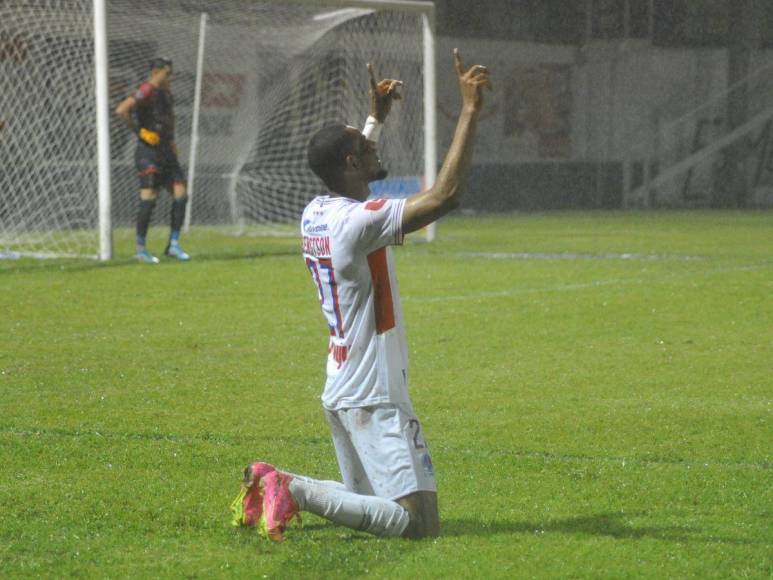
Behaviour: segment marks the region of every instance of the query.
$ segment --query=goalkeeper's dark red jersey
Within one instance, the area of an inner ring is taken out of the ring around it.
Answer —
[[[170,142],[174,140],[174,129],[173,100],[170,92],[157,87],[146,81],[138,89],[135,95],[136,105],[135,113],[139,127],[153,131],[158,133],[162,141]]]

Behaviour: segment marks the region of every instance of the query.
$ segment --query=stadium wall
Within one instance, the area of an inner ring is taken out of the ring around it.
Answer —
[[[653,171],[658,169],[653,158],[659,127],[705,103],[710,96],[722,94],[728,87],[728,55],[725,49],[678,49],[653,47],[646,41],[595,41],[583,47],[441,37],[438,43],[438,95],[439,151],[445,151],[452,138],[458,98],[450,60],[446,57],[454,46],[461,46],[467,63],[482,62],[491,67],[496,90],[487,95],[487,108],[480,123],[469,194],[464,203],[467,209],[482,211],[625,207],[624,190],[642,185],[646,165]],[[716,168],[709,163],[696,169],[691,186],[711,188]],[[670,206],[685,205],[681,186],[662,192],[658,204]],[[773,51],[757,51],[753,56],[750,71],[773,64]],[[773,170],[761,168],[759,160],[750,160],[749,169],[773,184]],[[757,157],[765,155],[763,139],[754,136]],[[684,139],[693,139],[689,128]]]
[[[465,210],[481,211],[619,208],[627,206],[623,194],[627,178],[631,188],[641,184],[657,138],[658,125],[695,109],[710,96],[723,93],[728,83],[728,60],[726,49],[677,49],[653,47],[645,41],[610,42],[596,41],[583,47],[440,37],[438,41],[438,134],[441,159],[452,139],[459,99],[449,55],[453,46],[461,46],[465,63],[484,62],[492,69],[495,90],[487,95],[487,105],[481,120]],[[229,176],[218,154],[218,134],[245,127],[239,107],[209,106],[206,101],[202,109],[202,165],[197,179],[208,180],[207,195],[199,197],[194,207],[194,221],[229,212],[217,194],[227,189]],[[193,62],[180,61],[178,75],[181,152],[187,152],[188,89],[193,83]],[[711,188],[715,168],[708,164],[691,177],[694,188]],[[662,192],[658,204],[675,207],[686,205],[680,187]],[[115,194],[133,200],[136,192],[118,184],[134,184],[128,175],[117,179]],[[117,223],[132,222],[133,204],[117,204]],[[773,64],[773,51],[755,53],[752,69]],[[129,143],[117,153],[128,173],[133,169]],[[249,72],[232,70],[230,65],[215,73],[227,79],[236,74],[250,83]],[[755,169],[773,187],[773,171]],[[405,87],[406,99],[419,87]]]
[[[481,62],[491,66],[495,90],[487,95],[488,102],[481,123],[465,208],[488,211],[624,207],[624,183],[640,184],[651,160],[658,123],[677,117],[725,90],[728,83],[728,55],[725,49],[710,48],[698,49],[655,48],[645,41],[595,41],[582,47],[440,36],[437,43],[439,152],[442,157],[451,140],[459,99],[449,55],[453,46],[460,46],[466,63]],[[200,164],[196,179],[204,181],[193,205],[193,222],[226,220],[229,209],[223,200],[229,184],[229,150],[223,146],[226,137],[242,133],[247,142],[256,129],[247,99],[238,96],[255,90],[257,81],[248,60],[219,59],[217,53],[208,53],[209,91],[202,102]],[[137,65],[112,68],[110,81],[111,109],[146,76],[147,57],[158,53],[175,55],[175,92],[181,162],[186,165],[194,82],[197,20],[187,21],[185,36],[191,44],[183,50],[162,34],[152,46],[133,35],[133,27],[117,18],[110,31],[111,49],[138,55],[133,62]],[[134,140],[114,117],[110,120],[113,161],[113,216],[116,226],[133,224],[138,190],[133,167]],[[749,165],[756,181],[764,187],[754,203],[773,205],[773,165],[766,156],[772,149],[773,129],[769,135],[753,134],[750,141],[756,156]],[[44,132],[31,136],[30,148],[46,150],[65,138]],[[212,28],[212,39],[241,38],[247,33],[240,26]],[[753,52],[750,69],[773,65],[773,50]],[[697,187],[711,187],[715,169],[709,164],[692,178]],[[5,150],[6,164],[22,167],[30,162],[29,155]],[[53,109],[41,112],[40,126],[55,126],[63,111]],[[69,33],[68,46],[89,41],[87,28]],[[665,192],[659,203],[676,206],[684,201]],[[0,72],[21,64],[7,58],[0,61]],[[405,86],[406,98],[418,98],[420,87]],[[165,220],[166,208],[155,211],[157,220]],[[63,172],[71,161],[61,161]],[[60,162],[53,155],[46,162]],[[41,75],[54,72],[41,68]],[[400,71],[382,71],[396,76]]]
[[[711,95],[723,93],[729,81],[726,49],[678,49],[654,48],[645,41],[610,42],[596,41],[584,47],[438,37],[438,134],[441,159],[451,140],[460,101],[449,56],[454,45],[462,48],[465,63],[483,62],[492,68],[495,90],[487,95],[487,105],[481,121],[464,209],[482,211],[618,208],[626,206],[623,194],[626,178],[633,188],[642,183],[659,124],[674,119],[702,104]],[[199,179],[209,181],[193,208],[193,221],[229,213],[223,201],[230,177],[218,143],[219,136],[249,126],[240,103],[225,106],[216,99],[203,104]],[[124,201],[114,204],[114,218],[117,224],[132,224],[136,193],[133,179],[132,142],[125,142],[114,151],[114,195]],[[195,62],[181,58],[176,71],[180,148],[185,164]],[[248,69],[235,70],[230,62],[212,73],[226,80],[238,77],[247,85],[254,83]],[[755,53],[752,69],[773,64],[773,51]],[[692,177],[695,187],[710,187],[712,167]],[[680,207],[679,191],[665,192],[659,204]],[[763,175],[773,188],[773,170],[764,170]],[[114,93],[116,98],[126,92],[128,81]],[[419,87],[405,87],[406,98]],[[163,208],[156,216],[166,215]]]

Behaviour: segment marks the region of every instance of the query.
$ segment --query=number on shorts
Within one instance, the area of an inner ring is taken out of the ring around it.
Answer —
[[[419,441],[420,428],[420,424],[418,420],[414,419],[410,419],[408,424],[410,429],[411,428],[414,430],[413,435],[413,441],[415,449],[424,449],[425,445]]]

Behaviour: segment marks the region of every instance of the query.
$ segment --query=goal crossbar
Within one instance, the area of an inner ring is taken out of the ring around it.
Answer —
[[[350,8],[360,8],[382,10],[391,10],[416,11],[434,15],[435,6],[433,2],[417,0],[319,0],[266,0],[264,1],[286,4],[294,4],[308,6],[329,6],[343,9]]]

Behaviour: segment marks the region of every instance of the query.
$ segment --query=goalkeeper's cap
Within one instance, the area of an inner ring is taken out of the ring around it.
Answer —
[[[151,71],[163,68],[168,66],[168,67],[172,68],[172,61],[170,58],[162,57],[156,57],[150,61],[150,67]]]

